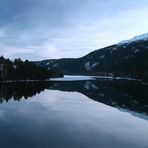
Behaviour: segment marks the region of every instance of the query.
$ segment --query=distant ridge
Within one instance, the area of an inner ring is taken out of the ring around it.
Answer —
[[[36,64],[47,68],[48,69],[53,70],[57,70],[63,72],[64,74],[87,75],[106,75],[128,77],[136,78],[141,79],[144,81],[148,81],[148,32],[147,34],[143,34],[139,36],[137,36],[129,40],[123,41],[119,43],[103,48],[94,51],[80,58],[72,59],[70,58],[46,60],[35,62]]]
[[[119,43],[119,44],[123,44],[128,43],[139,41],[141,40],[146,41],[148,40],[148,33],[144,33],[146,34],[139,35],[132,38],[128,40],[124,40],[120,42]]]

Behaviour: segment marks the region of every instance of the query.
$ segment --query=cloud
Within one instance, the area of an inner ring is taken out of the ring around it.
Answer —
[[[4,38],[6,35],[6,28],[0,28],[0,38]]]
[[[78,57],[82,56],[95,49],[98,49],[107,46],[132,37],[136,35],[141,34],[148,32],[147,25],[148,27],[147,15],[148,5],[147,7],[148,2],[145,0],[141,2],[137,0],[132,1],[116,0],[91,0],[93,1],[87,0],[70,0],[72,1],[66,0],[22,0],[23,1],[15,0],[11,1],[7,0],[0,0],[0,52],[7,57],[14,58],[21,57],[22,59],[39,60],[51,58],[74,57]]]

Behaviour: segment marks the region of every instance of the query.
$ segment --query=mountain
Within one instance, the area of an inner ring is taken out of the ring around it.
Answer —
[[[137,41],[144,40],[146,41],[148,38],[148,33],[144,34],[141,35],[137,36],[136,36],[128,40],[125,40],[120,42],[121,44],[125,43],[129,43]]]
[[[123,41],[119,43],[100,49],[94,51],[80,58],[74,58],[52,59],[35,62],[36,64],[47,68],[51,70],[61,71],[65,74],[89,75],[107,75],[118,76],[131,77],[141,79],[148,82],[148,34],[142,34],[144,35],[137,36],[129,40]]]

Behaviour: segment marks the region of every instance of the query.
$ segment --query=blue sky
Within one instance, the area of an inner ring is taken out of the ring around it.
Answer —
[[[75,57],[79,57],[84,55],[92,51],[121,41],[143,33],[148,33],[148,0],[132,0],[128,1],[124,0],[0,0],[0,49],[1,55],[11,59],[19,57],[23,59],[36,60],[40,60],[52,58]]]

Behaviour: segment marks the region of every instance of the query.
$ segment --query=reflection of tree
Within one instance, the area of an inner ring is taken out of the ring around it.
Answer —
[[[148,86],[144,85],[142,85],[138,82],[124,81],[120,81],[98,80],[96,81],[76,81],[70,82],[72,81],[54,82],[39,81],[29,82],[18,82],[4,83],[0,83],[0,102],[2,103],[4,100],[8,102],[11,99],[17,100],[21,100],[23,98],[28,99],[28,98],[40,93],[46,89],[58,90],[65,91],[74,91],[79,92],[94,100],[117,108],[130,110],[136,112],[148,114]]]
[[[0,102],[2,103],[4,100],[8,102],[9,100],[13,98],[15,100],[19,100],[23,98],[28,99],[28,98],[40,93],[43,91],[44,91],[44,89],[48,88],[49,84],[50,86],[49,82],[41,81],[36,81],[32,82],[18,82],[4,83],[0,83]]]

